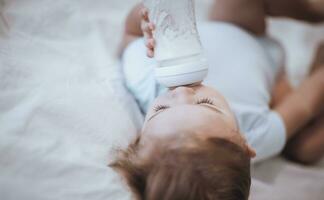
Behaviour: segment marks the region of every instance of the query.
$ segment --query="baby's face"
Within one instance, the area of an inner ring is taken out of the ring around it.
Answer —
[[[159,97],[155,100],[146,117],[142,133],[142,139],[173,137],[186,137],[186,134],[194,133],[196,137],[204,139],[204,138],[215,137],[227,139],[235,143],[248,150],[248,147],[242,134],[240,134],[237,122],[233,113],[223,96],[213,89],[205,86],[200,85],[193,87],[179,87],[168,92],[164,95]]]

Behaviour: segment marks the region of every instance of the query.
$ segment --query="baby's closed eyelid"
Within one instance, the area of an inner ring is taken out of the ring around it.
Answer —
[[[168,109],[169,108],[171,107],[167,105],[158,105],[156,106],[155,106],[153,110],[156,112],[157,112]]]
[[[214,105],[214,101],[210,98],[209,97],[206,97],[202,98],[198,98],[200,99],[196,100],[196,104],[207,104]]]

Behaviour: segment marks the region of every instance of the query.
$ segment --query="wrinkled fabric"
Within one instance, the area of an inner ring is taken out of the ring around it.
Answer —
[[[123,88],[122,78],[117,67],[115,52],[121,37],[125,16],[136,0],[55,0],[0,0],[0,200],[59,200],[128,200],[132,197],[118,174],[106,167],[112,156],[111,149],[126,145],[139,129],[142,119],[132,97]],[[300,200],[323,199],[323,165],[307,168],[277,158],[255,166],[251,199],[265,200],[270,199],[284,200],[289,199]],[[212,0],[196,1],[198,17],[203,20],[209,4]],[[304,49],[303,57],[311,51],[301,43],[297,50]],[[281,33],[282,37],[292,38]],[[291,51],[292,60],[295,54]]]

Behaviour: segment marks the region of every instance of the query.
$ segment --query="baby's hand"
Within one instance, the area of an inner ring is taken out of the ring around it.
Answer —
[[[147,48],[147,56],[151,58],[155,57],[154,56],[155,41],[153,37],[153,32],[155,28],[154,24],[151,22],[150,21],[148,13],[148,10],[145,8],[144,7],[141,11],[141,15],[142,19],[141,23],[141,27],[145,40],[145,44]]]

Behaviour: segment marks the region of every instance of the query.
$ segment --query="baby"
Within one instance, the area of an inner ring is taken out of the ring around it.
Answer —
[[[137,139],[125,151],[121,151],[117,160],[110,165],[123,175],[137,200],[248,200],[251,182],[250,171],[250,161],[260,161],[279,154],[290,140],[295,137],[299,130],[321,113],[324,100],[324,68],[319,68],[298,88],[270,107],[273,89],[283,66],[283,53],[279,44],[263,36],[265,32],[265,14],[282,15],[316,21],[324,17],[307,9],[298,0],[290,3],[297,6],[286,6],[288,1],[276,0],[263,1],[259,0],[217,0],[211,10],[210,18],[212,21],[198,27],[202,43],[210,66],[209,75],[201,85],[179,87],[171,89],[164,88],[156,82],[153,74],[156,61],[147,57],[154,57],[155,42],[152,33],[155,27],[149,20],[147,10],[140,5],[136,6],[130,14],[126,22],[124,39],[121,47],[123,67],[127,87],[133,94],[146,116],[142,131]],[[315,162],[322,157],[324,143],[323,126],[313,137],[321,140],[310,149]],[[298,14],[302,9],[306,9],[302,15]],[[144,34],[145,41],[141,39]]]

